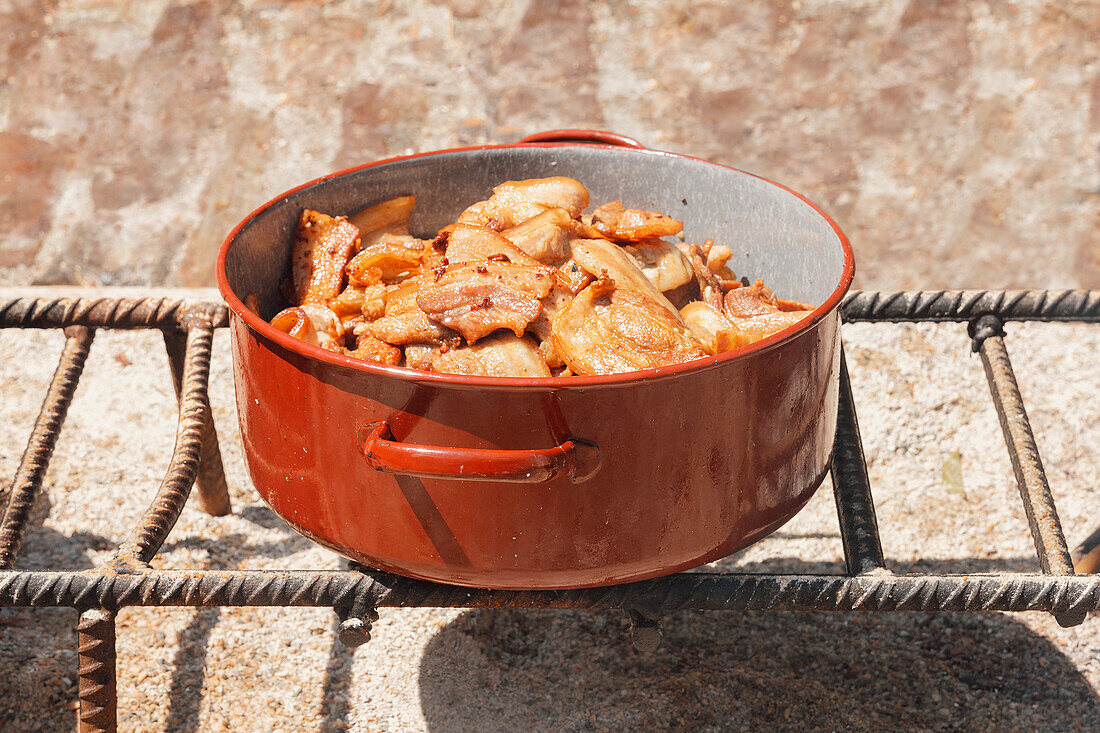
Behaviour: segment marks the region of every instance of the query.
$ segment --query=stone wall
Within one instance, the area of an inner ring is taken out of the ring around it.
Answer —
[[[254,207],[282,190],[333,170],[389,155],[486,142],[509,142],[536,130],[562,127],[605,128],[631,135],[652,146],[732,164],[791,185],[832,213],[854,242],[862,287],[1100,287],[1100,4],[1090,1],[728,2],[379,2],[84,1],[5,0],[0,9],[0,284],[212,284],[213,256],[226,233]]]

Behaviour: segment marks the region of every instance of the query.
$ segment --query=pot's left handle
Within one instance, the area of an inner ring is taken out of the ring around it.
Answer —
[[[362,424],[358,433],[359,448],[372,469],[382,472],[431,478],[519,483],[537,483],[551,480],[566,471],[574,483],[580,483],[592,477],[600,468],[600,451],[594,444],[574,439],[567,440],[555,447],[546,449],[508,450],[459,448],[410,444],[394,440],[385,420]]]

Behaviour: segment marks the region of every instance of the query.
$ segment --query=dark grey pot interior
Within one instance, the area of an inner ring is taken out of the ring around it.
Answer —
[[[488,197],[493,187],[503,181],[561,175],[576,178],[590,190],[592,206],[619,198],[627,207],[661,211],[682,220],[687,241],[701,242],[709,237],[732,248],[734,257],[730,264],[737,275],[763,279],[780,297],[821,305],[837,287],[843,275],[844,253],[838,235],[821,215],[795,195],[751,175],[709,163],[655,151],[585,146],[543,147],[512,147],[434,154],[367,168],[309,186],[275,203],[241,229],[225,257],[228,284],[239,298],[256,293],[265,320],[286,305],[277,287],[287,274],[293,229],[302,209],[309,208],[331,215],[348,215],[378,200],[411,193],[418,198],[410,229],[418,236],[431,237],[470,204]]]

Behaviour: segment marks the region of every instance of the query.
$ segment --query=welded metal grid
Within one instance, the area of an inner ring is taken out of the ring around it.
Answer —
[[[79,718],[81,731],[113,731],[116,727],[115,612],[124,606],[329,606],[341,616],[340,640],[352,646],[368,641],[376,607],[476,607],[622,609],[634,620],[635,645],[645,648],[659,641],[659,616],[676,610],[1047,611],[1065,626],[1082,623],[1087,612],[1100,610],[1100,576],[1076,575],[1005,344],[1004,321],[1100,321],[1100,291],[915,291],[890,293],[852,292],[841,307],[845,322],[967,322],[974,349],[981,356],[1036,547],[1041,573],[941,574],[892,574],[885,566],[846,364],[842,356],[838,426],[831,471],[848,575],[684,573],[632,584],[566,591],[508,591],[461,588],[400,577],[358,566],[348,571],[274,570],[153,570],[149,565],[177,520],[195,484],[202,508],[212,516],[231,512],[208,396],[209,365],[214,329],[228,326],[228,310],[222,305],[159,299],[18,299],[0,302],[0,328],[64,328],[66,344],[14,480],[0,499],[0,606],[66,606],[78,609]],[[171,462],[149,508],[110,561],[88,572],[16,571],[11,568],[97,328],[161,330],[180,402],[177,434]],[[1074,553],[1085,556],[1100,544],[1100,529]]]

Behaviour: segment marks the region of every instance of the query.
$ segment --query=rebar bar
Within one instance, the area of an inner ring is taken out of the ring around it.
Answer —
[[[1004,320],[1063,321],[1100,321],[1100,290],[1032,290],[1010,291],[958,290],[941,290],[937,291],[903,291],[899,292],[853,291],[846,296],[841,308],[844,321],[913,321],[932,322],[947,321],[966,322],[985,315],[995,315]]]
[[[0,524],[0,569],[9,568],[13,563],[26,528],[26,524],[45,475],[51,457],[53,453],[66,415],[79,381],[94,335],[94,331],[82,326],[72,326],[66,329],[66,342],[11,486],[5,497],[5,507]]]
[[[117,727],[116,646],[115,614],[99,608],[84,610],[80,615],[77,628],[78,636],[78,668],[79,732],[84,733],[113,733]]]
[[[154,500],[130,536],[119,549],[117,559],[124,563],[148,563],[159,549],[181,513],[197,474],[204,428],[209,418],[208,380],[213,331],[210,322],[196,313],[188,322],[177,433],[171,461]]]
[[[1072,561],[1023,400],[1003,338],[1003,324],[996,316],[983,316],[970,328],[980,355],[1004,437],[1042,571],[1055,575],[1074,575]],[[1080,624],[1084,619],[1083,613],[1078,616],[1057,615],[1057,620],[1064,626]]]
[[[405,578],[379,572],[247,570],[237,571],[149,570],[130,574],[111,572],[0,571],[0,605],[24,607],[101,606],[110,610],[130,606],[284,606],[337,607],[361,597],[373,607],[534,608],[610,610],[648,607],[655,616],[685,610],[937,611],[1043,611],[1055,613],[1081,613],[1100,610],[1100,576],[1057,576],[1038,574],[895,575],[881,574],[852,576],[685,573],[623,585],[560,591],[516,591],[464,588]]]
[[[830,468],[847,570],[850,575],[872,572],[884,568],[884,560],[874,506],[845,356],[842,351],[840,362],[839,405],[834,450]]]
[[[182,300],[162,298],[128,299],[100,298],[56,298],[51,299],[19,298],[0,302],[0,328],[63,328],[74,324],[92,328],[131,329],[178,329],[190,312],[199,306],[207,311],[213,327],[225,327],[228,323],[228,309],[222,304],[190,304]]]
[[[223,516],[231,513],[231,503],[225,476],[217,434],[212,415],[208,413],[203,428],[202,445],[195,484],[201,506],[206,513],[212,516]],[[165,329],[163,335],[177,400],[181,400],[185,360],[186,342],[186,332]]]

